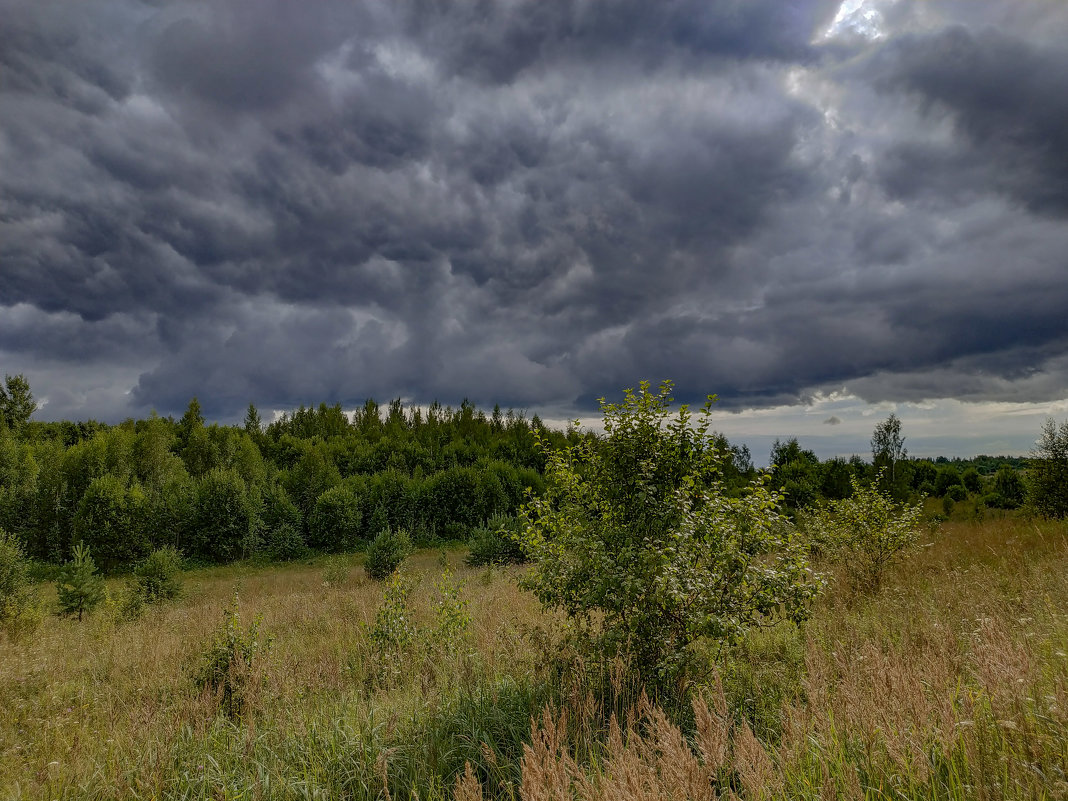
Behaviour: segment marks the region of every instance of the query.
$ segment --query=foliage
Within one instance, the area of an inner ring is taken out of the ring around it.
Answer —
[[[261,618],[257,616],[246,629],[241,626],[238,595],[235,591],[230,605],[225,611],[223,624],[215,634],[193,675],[194,683],[198,688],[215,694],[220,707],[228,717],[240,718],[249,710],[252,697],[257,689],[258,672],[262,662],[269,654],[273,645],[273,637],[261,635]]]
[[[440,650],[451,651],[467,631],[470,625],[471,617],[468,608],[468,601],[462,597],[464,582],[455,580],[450,571],[446,568],[436,586],[439,596],[435,609],[434,642]]]
[[[126,488],[118,477],[110,472],[92,480],[82,497],[73,520],[73,537],[92,549],[104,570],[111,570],[123,564],[128,564],[143,558],[149,552],[150,546],[143,524],[145,509],[145,496],[139,487]]]
[[[28,382],[22,374],[14,375],[5,375],[4,383],[0,388],[0,428],[5,425],[15,432],[22,431],[37,408]]]
[[[771,451],[771,482],[783,495],[786,506],[795,510],[810,504],[816,499],[820,484],[819,461],[814,452],[800,448],[797,438],[791,438],[784,442],[776,439]]]
[[[346,558],[342,557],[331,557],[327,563],[323,575],[324,584],[329,587],[334,588],[339,588],[347,584],[351,576],[350,564]]]
[[[152,604],[179,598],[182,593],[182,582],[180,576],[182,568],[182,556],[175,548],[167,546],[153,551],[134,571],[138,593],[145,603]]]
[[[526,505],[523,545],[536,564],[526,583],[544,605],[564,610],[588,634],[592,648],[605,655],[625,655],[644,682],[665,689],[701,670],[694,645],[704,639],[715,645],[736,641],[747,629],[785,618],[800,622],[818,586],[807,570],[804,551],[779,516],[780,496],[768,489],[765,478],[753,482],[741,498],[726,495],[719,472],[723,457],[709,434],[710,397],[695,425],[686,406],[669,418],[671,382],[653,392],[645,381],[637,392],[626,390],[622,404],[601,403],[605,433],[602,439],[588,438],[558,449],[542,443],[546,451],[547,493]]]
[[[360,539],[362,515],[360,499],[349,486],[342,484],[326,490],[317,499],[309,519],[309,544],[313,547],[329,551],[348,550],[354,548]]]
[[[1035,449],[1031,455],[1031,462],[1027,475],[1027,505],[1037,515],[1048,518],[1068,518],[1068,420],[1059,426],[1050,418],[1044,425]]]
[[[78,543],[73,549],[72,558],[62,569],[57,580],[57,591],[60,614],[67,616],[77,615],[79,621],[83,620],[83,615],[93,609],[105,599],[106,591],[103,579],[96,573],[96,566],[91,556],[89,548],[82,543]]]
[[[892,411],[890,416],[876,426],[871,436],[871,463],[875,470],[880,488],[889,493],[895,498],[903,498],[908,497],[907,476],[900,471],[899,463],[910,455],[905,448],[905,437],[901,437],[901,422]]]
[[[416,644],[419,631],[413,620],[409,600],[416,581],[407,574],[394,572],[387,582],[382,602],[377,611],[369,633],[375,665],[371,678],[374,682],[387,686],[393,684],[404,673],[404,664]]]
[[[270,559],[277,561],[289,561],[302,558],[308,553],[308,547],[299,530],[289,523],[283,523],[279,526],[267,531],[264,543],[265,552]]]
[[[374,580],[384,580],[394,573],[411,552],[412,548],[411,538],[407,531],[400,529],[396,530],[387,528],[376,536],[368,548],[365,565],[365,571],[368,577]]]
[[[469,545],[469,552],[466,560],[467,564],[474,566],[482,566],[494,564],[518,564],[527,561],[519,538],[522,524],[519,518],[507,515],[495,515],[484,524],[473,530]]]
[[[17,537],[0,528],[0,627],[16,637],[34,628],[39,621],[37,598],[29,576],[29,564],[22,546]]]
[[[216,558],[226,561],[249,556],[258,548],[257,533],[257,505],[244,480],[233,469],[213,469],[197,481],[188,535],[191,554],[206,559]]]
[[[896,504],[889,495],[878,488],[878,482],[868,485],[854,477],[852,481],[853,494],[850,498],[827,502],[814,510],[810,519],[816,535],[847,567],[855,588],[879,589],[885,569],[916,541],[917,529],[922,513],[921,505]]]
[[[994,481],[993,490],[984,497],[984,503],[995,508],[1012,509],[1018,508],[1024,501],[1026,496],[1026,487],[1018,472],[1009,466],[1004,466],[997,471]]]

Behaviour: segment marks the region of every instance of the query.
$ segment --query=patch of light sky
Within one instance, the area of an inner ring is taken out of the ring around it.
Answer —
[[[871,39],[879,38],[882,34],[881,28],[883,21],[882,15],[878,8],[881,3],[876,0],[846,0],[841,5],[834,19],[823,34],[822,38],[826,39],[845,34],[859,35]]]
[[[767,466],[774,441],[796,437],[803,448],[813,450],[820,459],[858,455],[870,461],[870,440],[875,426],[894,412],[902,422],[902,430],[909,455],[916,458],[1026,455],[1032,449],[1045,421],[1051,417],[1061,420],[1068,416],[1068,399],[1042,403],[1014,403],[1002,402],[968,403],[952,399],[943,399],[903,403],[869,403],[845,390],[815,394],[806,404],[747,409],[739,411],[712,410],[712,428],[724,434],[734,445],[747,445],[756,466]],[[579,419],[582,429],[601,431],[600,417],[590,416]],[[569,421],[546,414],[542,415],[547,425],[563,428]]]

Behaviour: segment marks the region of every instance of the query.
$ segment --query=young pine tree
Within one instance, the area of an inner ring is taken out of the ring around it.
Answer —
[[[61,615],[72,616],[76,614],[81,622],[85,613],[92,610],[104,599],[106,592],[103,580],[96,572],[96,567],[88,548],[82,542],[74,547],[72,560],[65,564],[57,582],[57,591]]]

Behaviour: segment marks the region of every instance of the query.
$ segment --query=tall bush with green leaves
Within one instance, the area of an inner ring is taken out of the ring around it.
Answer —
[[[383,580],[394,574],[413,549],[410,536],[406,530],[396,530],[387,528],[376,537],[368,548],[365,563],[365,571],[368,577],[374,580]]]
[[[782,619],[801,621],[818,586],[807,569],[806,553],[790,526],[781,525],[780,496],[767,487],[765,478],[755,481],[740,497],[729,497],[722,476],[723,453],[715,444],[710,428],[711,396],[696,421],[685,405],[672,415],[671,382],[664,382],[656,392],[644,381],[637,392],[628,389],[621,404],[601,403],[605,435],[554,448],[537,434],[546,456],[546,492],[526,505],[523,545],[535,564],[526,584],[546,606],[560,609],[581,626],[593,651],[601,657],[622,656],[636,669],[643,683],[662,690],[676,687],[710,669],[700,644],[718,645],[737,641],[750,627],[772,624]]]
[[[527,560],[519,538],[523,522],[517,517],[499,514],[492,517],[482,525],[475,528],[469,540],[469,552],[466,560],[469,565],[480,566],[499,564],[520,564]]]
[[[809,522],[815,536],[825,549],[845,565],[855,589],[878,590],[886,569],[897,560],[915,543],[922,514],[922,505],[896,504],[888,493],[879,489],[879,477],[870,485],[854,476],[851,480],[853,492],[852,497],[827,502],[812,510]]]
[[[308,523],[309,534],[308,543],[315,548],[334,552],[353,549],[360,541],[362,514],[361,500],[349,486],[341,484],[323,492],[316,501]]]
[[[235,591],[232,601],[225,611],[223,624],[216,632],[211,643],[202,656],[192,675],[197,688],[213,693],[222,711],[229,717],[240,718],[248,712],[252,701],[262,684],[262,667],[273,646],[273,638],[260,632],[262,621],[258,616],[247,628],[241,625],[238,595]]]
[[[36,593],[29,576],[29,566],[22,545],[16,536],[0,528],[0,627],[15,637],[35,627],[39,619]]]
[[[180,597],[182,593],[181,571],[182,567],[182,555],[173,547],[164,547],[154,551],[140,564],[134,570],[135,581],[138,594],[145,603],[153,604],[175,599]]]
[[[66,616],[77,616],[80,622],[83,618],[84,614],[91,611],[106,598],[106,590],[103,579],[96,571],[96,566],[91,556],[89,548],[82,543],[78,543],[73,549],[71,560],[64,565],[59,574],[57,582],[57,594],[60,614]]]

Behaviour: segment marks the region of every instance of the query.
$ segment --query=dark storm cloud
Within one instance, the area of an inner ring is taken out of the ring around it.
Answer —
[[[49,393],[48,416],[178,411],[196,393],[211,416],[237,418],[250,399],[268,407],[391,396],[563,409],[586,406],[644,378],[675,377],[682,398],[718,391],[725,407],[796,403],[822,388],[847,386],[873,400],[949,397],[1008,400],[1062,397],[1068,390],[1065,272],[1068,153],[1067,13],[1046,3],[940,2],[884,4],[881,36],[825,34],[839,4],[820,0],[488,2],[141,3],[130,0],[42,3],[0,0],[0,370],[25,372]]]
[[[949,146],[922,146],[905,142],[895,147],[883,169],[883,182],[892,195],[908,198],[928,189],[936,194],[951,194],[954,184],[974,192],[990,186],[1004,192],[1037,211],[1061,215],[1068,214],[1068,54],[1064,48],[1037,47],[1010,34],[988,29],[975,31],[958,26],[924,36],[910,35],[888,46],[879,59],[885,71],[878,84],[887,90],[913,93],[922,103],[925,116],[950,115],[958,135]]]

